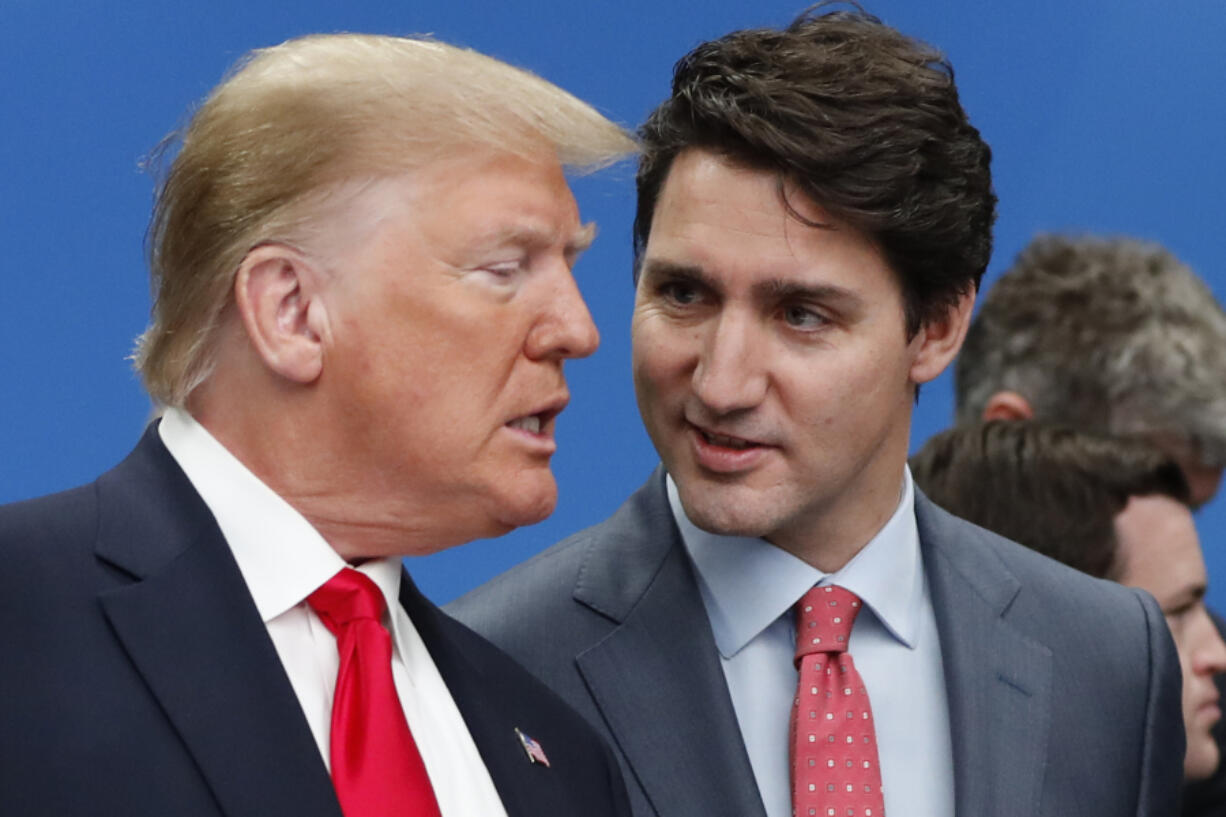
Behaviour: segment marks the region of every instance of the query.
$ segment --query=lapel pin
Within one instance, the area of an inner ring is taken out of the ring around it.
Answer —
[[[550,767],[550,763],[541,745],[535,740],[523,732],[519,728],[515,728],[515,733],[519,740],[527,756],[531,763],[541,765],[547,768]]]

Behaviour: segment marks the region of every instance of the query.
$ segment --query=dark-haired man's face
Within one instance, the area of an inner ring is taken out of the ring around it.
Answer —
[[[648,431],[680,493],[687,514],[700,527],[717,533],[760,536],[828,570],[837,568],[878,530],[898,504],[915,384],[935,376],[953,354],[937,354],[927,329],[907,340],[900,283],[872,240],[836,220],[795,191],[788,200],[805,218],[831,225],[827,229],[805,225],[789,213],[780,197],[775,173],[743,168],[705,151],[689,150],[678,156],[661,190],[637,288],[632,330],[634,375],[640,409]]]

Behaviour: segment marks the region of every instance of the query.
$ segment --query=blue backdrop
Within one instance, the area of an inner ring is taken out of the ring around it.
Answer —
[[[0,503],[86,482],[127,453],[146,421],[150,404],[125,359],[149,312],[142,244],[153,188],[139,161],[244,51],[318,30],[432,34],[531,69],[591,102],[615,119],[633,127],[666,94],[673,62],[698,42],[740,27],[785,24],[802,6],[792,0],[624,0],[618,3],[422,0],[175,3],[164,0],[0,0],[0,185],[0,236],[3,240],[3,318],[0,322]],[[1222,141],[1226,128],[1226,5],[1216,0],[1095,0],[988,3],[981,0],[864,0],[869,9],[897,27],[940,46],[953,61],[966,108],[993,148],[1000,215],[989,285],[1036,231],[1054,229],[1133,234],[1162,242],[1206,277],[1220,300],[1226,293],[1220,200],[1226,185]],[[656,459],[638,420],[629,377],[631,167],[575,182],[583,215],[601,225],[601,237],[576,271],[604,340],[594,358],[569,364],[573,403],[561,419],[555,469],[562,489],[558,511],[541,525],[415,561],[410,567],[429,596],[444,602],[572,531],[607,516],[648,474]],[[1226,499],[1219,498],[1199,515],[1217,608],[1226,608]],[[913,430],[913,446],[950,423],[953,391],[948,374],[924,391]]]

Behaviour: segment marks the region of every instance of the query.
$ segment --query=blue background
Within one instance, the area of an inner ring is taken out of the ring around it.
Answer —
[[[0,342],[0,502],[25,498],[88,481],[125,455],[140,434],[151,406],[125,358],[148,317],[148,292],[142,245],[153,183],[140,169],[140,160],[244,51],[317,30],[430,33],[531,69],[591,102],[617,121],[634,127],[667,92],[673,62],[697,43],[740,27],[785,24],[802,6],[791,1],[671,0],[492,2],[233,2],[0,0],[0,237],[3,241]],[[994,173],[1001,204],[989,285],[1036,231],[1053,229],[1131,234],[1159,241],[1204,275],[1220,300],[1224,295],[1222,198],[1226,182],[1223,136],[1226,132],[1226,4],[1216,0],[1092,0],[988,3],[981,0],[865,0],[868,8],[894,26],[940,46],[954,63],[964,104],[994,150]],[[629,377],[630,251],[633,170],[624,166],[575,184],[584,217],[599,222],[602,235],[576,271],[604,340],[594,358],[568,364],[574,401],[561,419],[555,468],[562,491],[557,513],[541,525],[418,560],[410,566],[425,592],[446,601],[570,532],[606,517],[652,469],[656,459],[638,419]],[[1210,601],[1226,609],[1226,499],[1219,498],[1198,517],[1212,578]],[[924,390],[912,433],[914,447],[950,423],[953,385],[948,375]]]

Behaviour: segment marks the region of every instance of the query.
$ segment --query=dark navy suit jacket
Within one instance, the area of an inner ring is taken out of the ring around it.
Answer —
[[[152,428],[127,460],[89,486],[0,508],[0,814],[16,817],[342,817],[329,777],[285,672],[228,547],[210,512]],[[596,816],[621,817],[629,813],[623,784],[612,754],[586,723],[510,658],[427,602],[405,574],[400,597],[456,702],[510,817]],[[532,765],[514,732],[517,727],[540,743],[552,766]]]
[[[953,747],[956,817],[1168,817],[1177,813],[1184,747],[1178,658],[1154,599],[1139,591],[1091,578],[946,513],[916,491],[916,511],[921,551],[942,649]],[[665,494],[663,472],[658,470],[611,518],[564,541],[459,600],[446,609],[506,650],[565,697],[613,740],[624,767],[635,817],[764,817],[763,807],[740,733],[706,612]]]

